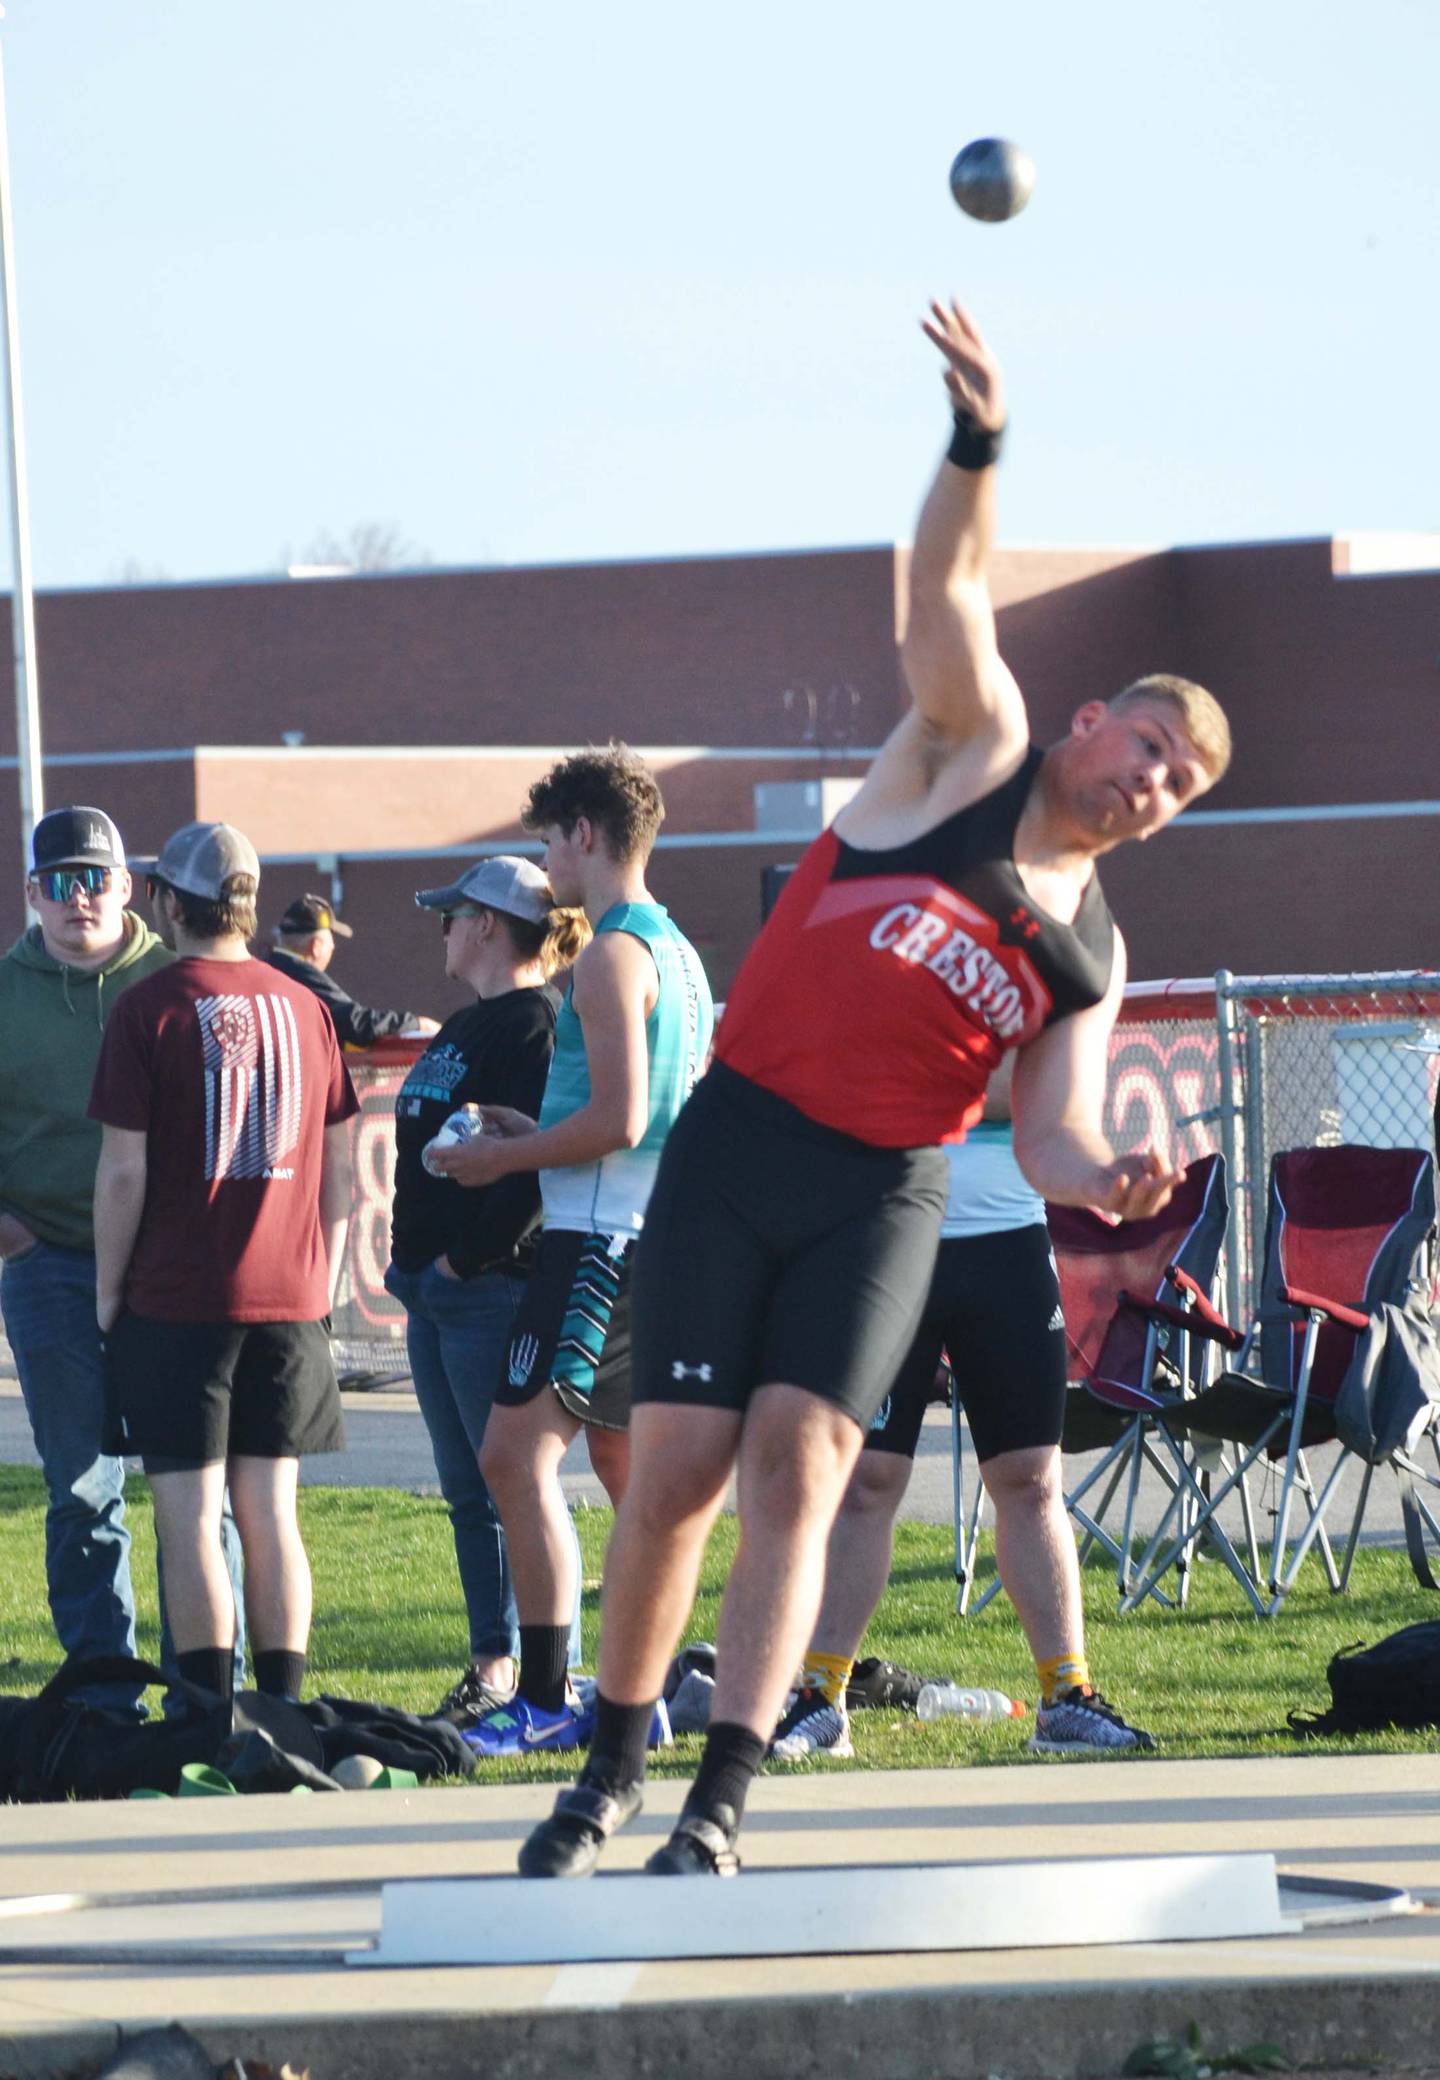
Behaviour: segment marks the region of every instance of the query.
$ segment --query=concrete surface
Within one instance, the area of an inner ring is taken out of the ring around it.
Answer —
[[[1404,1886],[1425,1905],[1415,1916],[1262,1941],[979,1953],[360,1972],[337,1959],[376,1926],[382,1879],[509,1871],[517,1842],[553,1796],[545,1785],[337,1797],[193,1800],[4,1810],[0,1889],[5,1896],[73,1893],[146,1896],[98,1916],[0,1917],[0,2073],[38,2075],[105,2054],[122,2032],[176,2019],[196,2031],[213,2057],[251,2056],[352,2080],[422,2071],[435,2080],[476,2073],[511,2080],[563,2073],[732,2080],[862,2073],[870,2080],[1114,2073],[1139,2039],[1180,2033],[1193,2017],[1212,2045],[1277,2041],[1298,2065],[1433,2064],[1440,1975],[1440,1755],[1201,1762],[1033,1760],[1009,1769],[764,1777],[753,1795],[744,1848],[749,1868],[1273,1850],[1284,1872]],[[684,1786],[666,1781],[607,1859],[615,1871],[634,1871],[666,1830]],[[9,1954],[20,1943],[66,1946],[68,1961],[22,1963]],[[131,1962],[103,1965],[83,1952],[95,1940],[125,1943]],[[176,1945],[183,1962],[144,1952]]]

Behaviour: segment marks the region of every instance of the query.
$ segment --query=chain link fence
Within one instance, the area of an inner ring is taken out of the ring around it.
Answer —
[[[1244,1320],[1259,1289],[1269,1168],[1275,1153],[1298,1148],[1344,1145],[1433,1149],[1440,1059],[1440,976],[1431,971],[1372,974],[1236,977],[1224,970],[1216,979],[1217,1062],[1221,1087],[1219,1129],[1231,1180],[1232,1236],[1227,1295],[1232,1320]]]

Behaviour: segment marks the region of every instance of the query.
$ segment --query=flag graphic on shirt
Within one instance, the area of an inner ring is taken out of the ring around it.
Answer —
[[[285,1160],[299,1141],[302,1088],[300,1048],[293,1008],[286,998],[275,994],[213,996],[197,1000],[197,1010],[203,1043],[206,1086],[206,1179],[258,1178]]]

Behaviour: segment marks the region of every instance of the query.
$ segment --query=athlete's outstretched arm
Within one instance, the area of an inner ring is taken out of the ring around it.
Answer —
[[[1115,967],[1107,994],[1099,1005],[1051,1025],[1017,1054],[1012,1086],[1015,1155],[1033,1188],[1053,1203],[1089,1206],[1118,1220],[1142,1219],[1161,1210],[1184,1175],[1151,1147],[1117,1158],[1102,1128],[1109,1040],[1123,991],[1126,968],[1123,942],[1117,933]]]
[[[942,459],[919,516],[910,563],[907,610],[901,660],[919,718],[949,739],[961,741],[991,730],[1026,741],[1025,713],[1019,688],[999,655],[988,574],[995,529],[996,468],[983,460],[990,439],[1004,429],[1006,410],[999,364],[968,313],[957,303],[934,303],[921,327],[943,356],[946,395],[965,428],[954,451],[962,460]]]

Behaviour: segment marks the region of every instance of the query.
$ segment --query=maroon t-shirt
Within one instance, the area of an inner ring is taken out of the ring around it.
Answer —
[[[88,1110],[92,1119],[147,1135],[147,1193],[126,1286],[126,1304],[138,1314],[163,1321],[316,1321],[328,1313],[327,1263],[318,1207],[324,1130],[359,1110],[329,1015],[312,992],[259,961],[228,962],[186,957],[133,986],[118,999],[107,1021]]]

